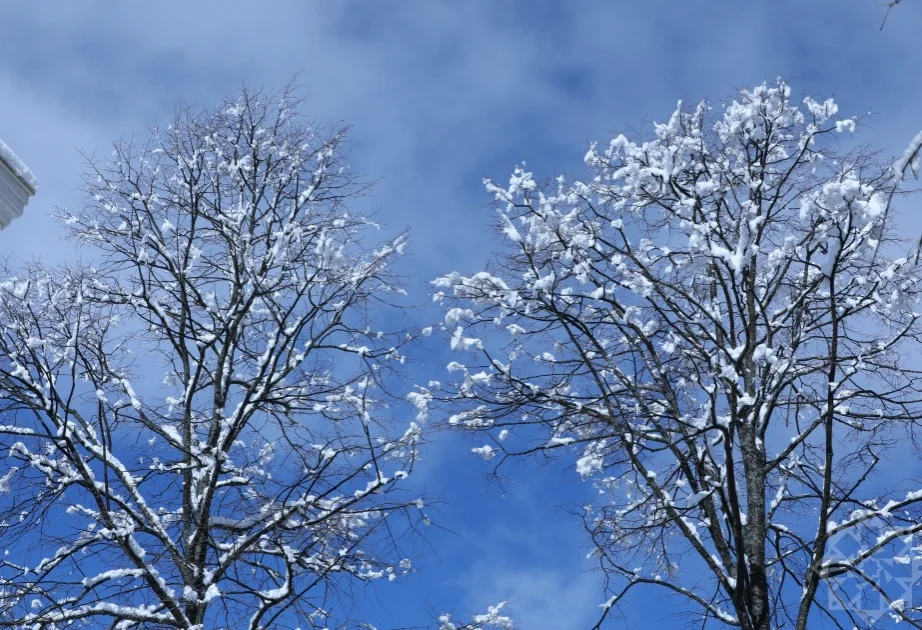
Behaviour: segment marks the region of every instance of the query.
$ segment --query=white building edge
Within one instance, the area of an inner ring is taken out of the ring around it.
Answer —
[[[4,142],[0,139],[0,231],[15,219],[21,216],[28,201],[38,190],[38,184],[34,176],[28,168]]]

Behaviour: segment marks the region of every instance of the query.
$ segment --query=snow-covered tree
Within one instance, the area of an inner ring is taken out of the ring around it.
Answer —
[[[584,159],[591,174],[582,181],[538,181],[521,166],[505,186],[485,182],[496,201],[499,228],[507,246],[492,268],[468,276],[455,272],[435,280],[436,300],[446,305],[443,329],[457,355],[445,383],[431,382],[411,396],[423,413],[436,404],[451,410],[450,423],[487,439],[473,451],[487,459],[570,452],[577,472],[594,483],[596,499],[584,506],[584,519],[609,587],[600,625],[621,600],[639,588],[664,589],[703,626],[733,626],[754,630],[818,627],[824,619],[838,627],[865,627],[878,618],[903,620],[922,627],[922,591],[912,598],[905,579],[918,573],[920,554],[913,536],[922,529],[922,485],[894,463],[912,455],[904,438],[915,438],[922,407],[914,360],[918,355],[919,253],[901,243],[890,206],[896,181],[865,147],[847,150],[857,119],[839,117],[833,100],[794,102],[788,85],[780,80],[742,93],[723,107],[681,105],[643,140],[618,136],[605,147],[592,146]]]
[[[400,489],[416,458],[419,426],[391,421],[381,383],[385,371],[400,364],[405,335],[379,332],[374,320],[387,300],[400,291],[389,268],[404,248],[405,236],[367,246],[376,226],[347,207],[366,186],[345,167],[343,134],[306,124],[289,89],[277,94],[244,90],[211,112],[181,107],[168,127],[153,129],[147,142],[117,141],[111,160],[89,163],[86,208],[61,212],[61,219],[86,254],[87,265],[51,269],[37,264],[8,272],[0,287],[0,438],[4,467],[0,477],[0,541],[0,626],[20,628],[339,628],[335,597],[370,579],[392,580],[410,570],[399,543],[421,518],[422,500]]]

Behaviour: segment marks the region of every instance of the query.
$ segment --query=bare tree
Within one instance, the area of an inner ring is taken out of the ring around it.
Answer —
[[[837,118],[833,101],[793,103],[787,83],[780,81],[743,92],[722,108],[681,106],[643,142],[619,135],[603,150],[593,145],[585,159],[591,173],[585,181],[539,183],[523,168],[516,169],[507,187],[486,182],[497,203],[499,226],[508,247],[492,268],[467,277],[455,272],[434,282],[447,309],[443,327],[460,357],[447,368],[458,380],[421,387],[411,398],[424,414],[431,405],[447,406],[451,424],[488,438],[475,452],[487,459],[573,451],[578,474],[593,479],[600,498],[584,507],[585,522],[610,591],[599,626],[622,599],[639,588],[665,588],[702,627],[727,625],[753,630],[788,627],[865,627],[886,615],[922,628],[922,603],[868,567],[884,557],[897,579],[921,560],[911,538],[922,529],[919,513],[922,491],[886,461],[910,455],[899,438],[915,438],[922,407],[912,352],[918,352],[919,252],[901,253],[900,239],[886,220],[895,180],[867,149],[839,150],[857,120]]]
[[[72,236],[89,251],[94,264],[53,270],[34,264],[0,283],[0,441],[8,463],[0,481],[3,543],[8,548],[0,566],[0,626],[20,628],[256,628],[334,627],[334,596],[368,580],[393,579],[410,569],[398,543],[421,517],[422,502],[399,488],[416,458],[418,425],[393,426],[379,382],[388,365],[399,365],[404,336],[377,331],[374,318],[399,287],[389,267],[404,249],[404,235],[367,247],[371,220],[351,213],[347,204],[366,188],[344,165],[343,131],[330,132],[303,122],[290,89],[275,94],[244,90],[211,112],[180,108],[167,129],[153,129],[148,142],[117,141],[110,161],[90,162],[85,184],[88,202],[83,211],[60,213]]]

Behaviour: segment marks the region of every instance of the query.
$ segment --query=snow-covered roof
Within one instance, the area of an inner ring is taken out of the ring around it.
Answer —
[[[0,229],[4,228],[13,220],[21,216],[27,201],[38,191],[38,181],[22,160],[0,139]]]

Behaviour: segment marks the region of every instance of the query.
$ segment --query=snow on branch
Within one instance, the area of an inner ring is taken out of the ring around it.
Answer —
[[[438,630],[515,630],[514,621],[509,617],[500,613],[507,602],[501,602],[494,606],[489,606],[487,612],[484,614],[473,615],[470,622],[465,623],[461,622],[453,622],[450,615],[444,614],[439,617],[439,626]]]
[[[894,164],[892,168],[893,176],[898,182],[902,180],[908,167],[916,178],[919,176],[920,161],[922,158],[922,131],[920,131],[912,140],[899,159]]]

